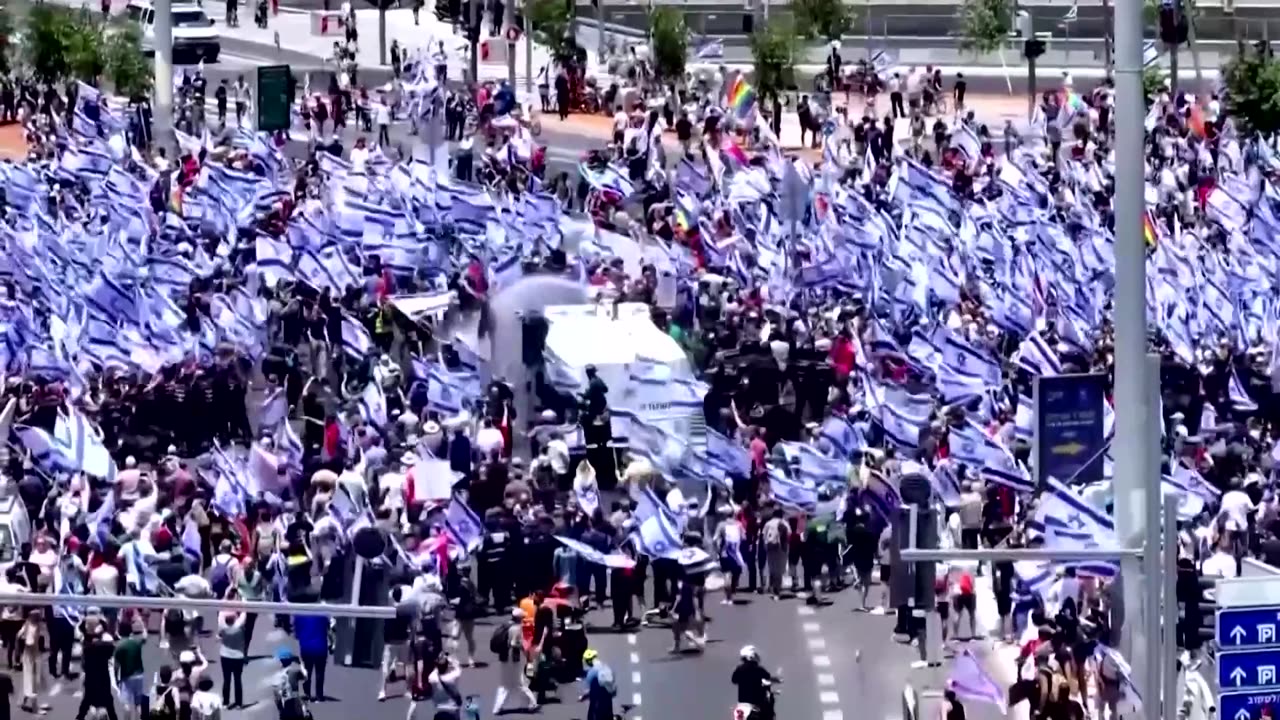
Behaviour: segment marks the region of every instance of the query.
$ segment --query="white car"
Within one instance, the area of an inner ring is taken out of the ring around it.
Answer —
[[[220,35],[213,21],[198,3],[173,3],[171,7],[173,50],[175,64],[181,60],[193,63],[202,60],[207,63],[216,63],[220,50]],[[131,0],[126,7],[126,15],[143,29],[143,46],[147,55],[154,54],[155,12],[152,3],[147,0]]]

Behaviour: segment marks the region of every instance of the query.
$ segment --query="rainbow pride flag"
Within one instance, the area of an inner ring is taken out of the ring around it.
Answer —
[[[722,155],[727,159],[737,164],[738,166],[745,167],[749,161],[744,150],[739,144],[727,137],[723,138],[720,150]]]
[[[674,216],[676,228],[683,232],[687,233],[693,228],[690,213],[682,207],[677,206],[675,210]]]
[[[1073,112],[1081,112],[1088,109],[1082,97],[1077,93],[1071,90],[1064,89],[1061,94],[1063,106]]]
[[[739,76],[735,81],[728,95],[729,106],[735,116],[741,119],[748,117],[754,112],[757,100],[757,94],[752,86]]]

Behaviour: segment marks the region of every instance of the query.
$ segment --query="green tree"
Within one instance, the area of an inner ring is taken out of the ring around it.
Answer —
[[[11,54],[14,50],[12,40],[15,30],[12,16],[8,8],[0,6],[0,74],[8,74],[11,69]]]
[[[526,13],[536,41],[548,48],[554,58],[559,62],[563,62],[574,59],[577,52],[576,44],[572,35],[572,16],[566,3],[562,0],[531,0],[526,7]]]
[[[107,38],[105,50],[105,66],[106,74],[117,94],[133,99],[143,99],[150,93],[153,77],[153,65],[144,54],[142,50],[142,36],[140,28],[135,23],[123,22],[111,31]]]
[[[662,6],[654,9],[650,16],[650,30],[653,66],[657,78],[661,81],[679,80],[684,75],[687,55],[689,34],[682,13],[670,6]]]
[[[1007,41],[1008,37],[1014,30],[1014,16],[1009,0],[964,0],[959,12],[959,42],[961,49],[978,53],[991,53],[1001,48]]]
[[[1268,53],[1260,53],[1253,47],[1241,43],[1236,57],[1225,68],[1223,83],[1227,91],[1226,96],[1227,112],[1244,132],[1270,137],[1280,130],[1280,62]]]
[[[839,41],[853,26],[853,10],[842,0],[792,0],[791,6],[796,22],[796,30],[799,35],[808,39],[822,39],[830,41]]]
[[[754,61],[754,73],[753,80],[758,99],[762,106],[766,102],[780,97],[782,92],[795,86],[794,69],[794,59],[797,46],[797,36],[793,28],[784,22],[775,22],[751,35],[750,45]]]
[[[66,77],[68,69],[69,38],[72,32],[70,27],[72,15],[66,8],[48,3],[36,3],[28,8],[25,25],[22,53],[37,80],[45,82],[56,82]]]
[[[85,8],[72,12],[66,23],[66,65],[70,77],[95,85],[106,69],[106,45],[105,26]]]
[[[1142,79],[1144,96],[1149,104],[1163,90],[1167,75],[1158,65],[1153,65],[1148,67],[1144,68]]]

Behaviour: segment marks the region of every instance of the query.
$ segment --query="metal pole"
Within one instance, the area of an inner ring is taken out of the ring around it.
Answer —
[[[387,29],[386,20],[386,8],[380,4],[379,8],[378,25],[379,66],[385,66],[388,64],[387,57],[387,50],[386,33]]]
[[[1160,656],[1163,660],[1162,669],[1163,720],[1177,720],[1177,710],[1180,704],[1177,694],[1177,637],[1178,609],[1176,593],[1178,548],[1178,531],[1176,523],[1179,501],[1175,495],[1164,498],[1163,551],[1163,576],[1164,604],[1162,608],[1163,639],[1164,645]]]
[[[361,593],[361,587],[363,579],[363,575],[366,562],[365,558],[357,556],[353,574],[350,601],[351,605],[358,605]],[[351,666],[353,662],[354,648],[355,643],[351,642],[348,646],[345,654],[344,665]],[[434,155],[431,160],[434,164]]]
[[[1115,396],[1116,427],[1114,488],[1116,537],[1122,547],[1140,549],[1146,537],[1146,489],[1156,478],[1147,466],[1148,451],[1143,445],[1148,435],[1144,426],[1149,422],[1146,350],[1145,248],[1142,233],[1144,202],[1144,132],[1145,102],[1142,91],[1143,4],[1134,0],[1114,2],[1116,82],[1116,146],[1121,154],[1116,157],[1116,199]],[[1121,567],[1124,615],[1137,619],[1142,608],[1141,561],[1133,556],[1121,559]],[[1134,634],[1141,629],[1137,622],[1125,622],[1120,629],[1120,650],[1133,662]]]
[[[1144,683],[1140,690],[1143,696],[1151,698],[1151,715],[1158,717],[1164,665],[1163,654],[1161,597],[1163,586],[1161,545],[1163,534],[1161,528],[1163,498],[1160,491],[1145,491],[1145,530],[1142,589],[1145,597],[1141,609],[1144,644],[1142,656],[1145,663],[1140,669],[1145,671],[1141,677]],[[1160,465],[1162,419],[1159,414],[1160,370],[1160,358],[1156,355],[1147,355],[1144,388],[1149,417],[1141,446],[1145,456],[1145,469],[1158,472]],[[1147,485],[1159,484],[1158,475],[1143,475],[1152,479]]]
[[[1112,76],[1113,50],[1113,30],[1108,23],[1104,21],[1104,59],[1105,71],[1108,76]],[[1112,14],[1111,0],[1103,0],[1103,12],[1104,18]]]
[[[507,59],[508,83],[513,94],[516,90],[516,58],[515,56],[517,44],[508,39],[507,44]],[[508,34],[509,30],[515,26],[515,0],[506,0],[504,7],[504,26],[503,30],[504,36]]]
[[[1084,548],[1076,549],[1039,547],[1012,549],[1004,548],[967,550],[955,548],[951,549],[901,549],[900,558],[905,562],[980,562],[985,563],[1000,562],[1039,561],[1061,562],[1074,561],[1113,561],[1141,557],[1143,548]]]
[[[322,609],[324,614],[342,617],[382,619],[390,619],[396,616],[395,607],[346,604],[309,603],[291,603],[233,600],[199,599],[180,597],[143,597],[94,595],[82,596],[47,593],[0,593],[0,606],[69,606],[125,609],[132,608],[155,610],[175,609],[205,611],[227,611],[282,614],[315,614]]]
[[[534,46],[532,40],[532,30],[528,12],[529,5],[527,0],[523,3],[524,13],[524,28],[525,50],[526,55],[525,62],[525,71],[526,75],[525,90],[530,99],[530,107],[533,107],[533,52]]]
[[[604,18],[605,18],[603,6],[605,0],[595,0],[595,4],[597,29],[597,57],[602,65],[605,58],[605,41]]]
[[[154,105],[152,114],[153,132],[153,140],[159,148],[172,148],[174,140],[173,129],[174,111],[173,88],[173,46],[171,0],[158,0],[153,4],[154,18]]]
[[[470,0],[469,24],[467,32],[470,43],[470,60],[469,69],[470,75],[468,82],[474,84],[478,83],[478,47],[479,29],[481,22],[481,0]]]
[[[907,628],[916,638],[920,661],[928,662],[927,648],[927,642],[928,608],[917,608],[916,598],[919,580],[916,570],[918,566],[913,563],[911,572],[912,584],[911,593],[908,600],[908,606],[910,610],[910,623]],[[919,535],[919,506],[912,504],[908,510],[908,527],[909,547],[917,546]]]

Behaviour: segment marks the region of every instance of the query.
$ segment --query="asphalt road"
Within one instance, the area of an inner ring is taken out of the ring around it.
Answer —
[[[893,618],[852,612],[850,592],[834,596],[831,605],[814,608],[796,599],[777,601],[755,595],[732,607],[718,604],[719,593],[708,594],[708,611],[712,618],[704,653],[670,654],[671,634],[662,627],[640,628],[629,634],[594,629],[608,624],[608,611],[595,611],[588,617],[589,643],[613,669],[618,687],[618,706],[626,706],[629,720],[713,719],[730,717],[736,696],[729,679],[743,644],[755,644],[770,671],[780,671],[784,681],[777,700],[778,717],[803,720],[892,720],[900,717],[902,688],[908,681],[925,694],[941,689],[946,669],[910,669],[915,651],[891,640]],[[407,716],[408,700],[398,693],[403,685],[393,685],[391,697],[380,703],[376,698],[381,677],[376,669],[342,667],[329,662],[325,691],[330,700],[312,705],[316,720],[398,720]],[[223,714],[227,719],[275,718],[270,685],[277,666],[272,655],[291,642],[264,616],[259,619],[244,680],[247,708]],[[483,717],[489,717],[498,682],[498,670],[487,647],[495,618],[481,621],[476,630],[479,667],[464,670],[460,690],[465,695],[477,695]],[[559,701],[544,705],[538,716],[552,720],[570,720],[585,717],[585,706],[577,702],[578,687],[561,687]],[[72,718],[77,707],[79,682],[65,681],[53,687],[51,718]],[[172,660],[151,636],[144,654],[148,674]],[[205,637],[198,642],[212,664],[209,670],[220,688],[216,639]],[[976,720],[997,720],[995,708],[970,706],[967,713]]]

